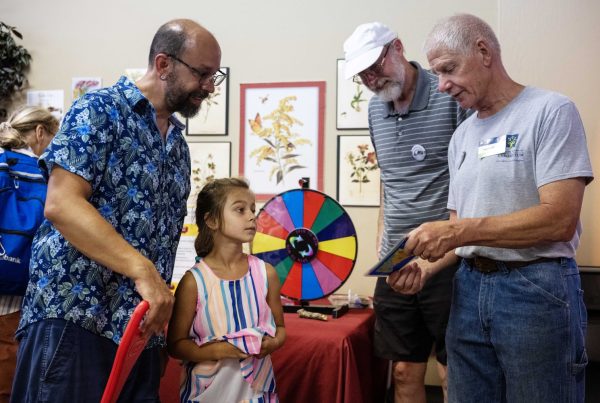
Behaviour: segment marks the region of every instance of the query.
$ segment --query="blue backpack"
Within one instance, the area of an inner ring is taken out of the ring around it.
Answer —
[[[28,282],[32,240],[43,219],[43,212],[47,188],[47,184],[38,166],[36,157],[0,148],[0,295],[23,295]]]

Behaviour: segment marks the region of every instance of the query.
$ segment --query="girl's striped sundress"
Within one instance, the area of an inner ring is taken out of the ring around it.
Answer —
[[[242,278],[235,280],[223,280],[216,276],[202,259],[190,270],[196,281],[198,292],[196,314],[190,330],[190,337],[199,345],[215,341],[227,341],[248,354],[259,354],[264,333],[274,337],[276,329],[273,316],[266,299],[268,289],[265,262],[254,256],[249,255],[248,260],[249,270]],[[228,359],[195,363],[185,363],[180,388],[181,402],[233,403],[238,402],[277,402],[276,388],[270,355],[262,359],[251,356],[245,359]]]

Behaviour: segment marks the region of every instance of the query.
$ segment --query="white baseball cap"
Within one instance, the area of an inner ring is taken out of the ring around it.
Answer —
[[[359,25],[344,43],[345,66],[344,75],[346,80],[350,78],[366,69],[376,62],[386,44],[397,38],[397,34],[392,31],[385,25],[378,22],[372,22]]]

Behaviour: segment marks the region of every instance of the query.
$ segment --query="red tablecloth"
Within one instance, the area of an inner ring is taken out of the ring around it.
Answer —
[[[329,318],[328,322],[300,318],[294,313],[285,313],[285,321],[287,337],[285,346],[273,353],[272,357],[279,396],[281,403],[305,403],[309,402],[324,403],[359,403],[382,402],[385,392],[387,362],[374,358],[372,343],[373,337],[374,315],[371,309],[352,310],[339,319]],[[181,368],[176,360],[170,359],[166,374],[161,383],[160,396],[163,403],[178,403],[178,383]]]

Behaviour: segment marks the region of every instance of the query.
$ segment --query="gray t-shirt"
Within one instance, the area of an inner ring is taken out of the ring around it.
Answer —
[[[459,218],[467,218],[503,215],[540,204],[538,188],[549,183],[570,178],[585,177],[587,184],[593,179],[593,175],[583,127],[578,111],[572,101],[562,95],[533,87],[527,87],[500,111],[488,118],[480,119],[474,114],[458,127],[451,141],[449,150],[450,186],[448,208],[456,211]],[[472,246],[456,248],[457,255],[464,257],[482,256],[503,261],[527,261],[542,257],[574,257],[581,233],[581,224],[579,221],[575,233],[570,242],[549,242],[523,249],[513,249]],[[499,138],[506,135],[506,152],[479,158],[478,151],[481,141]]]

